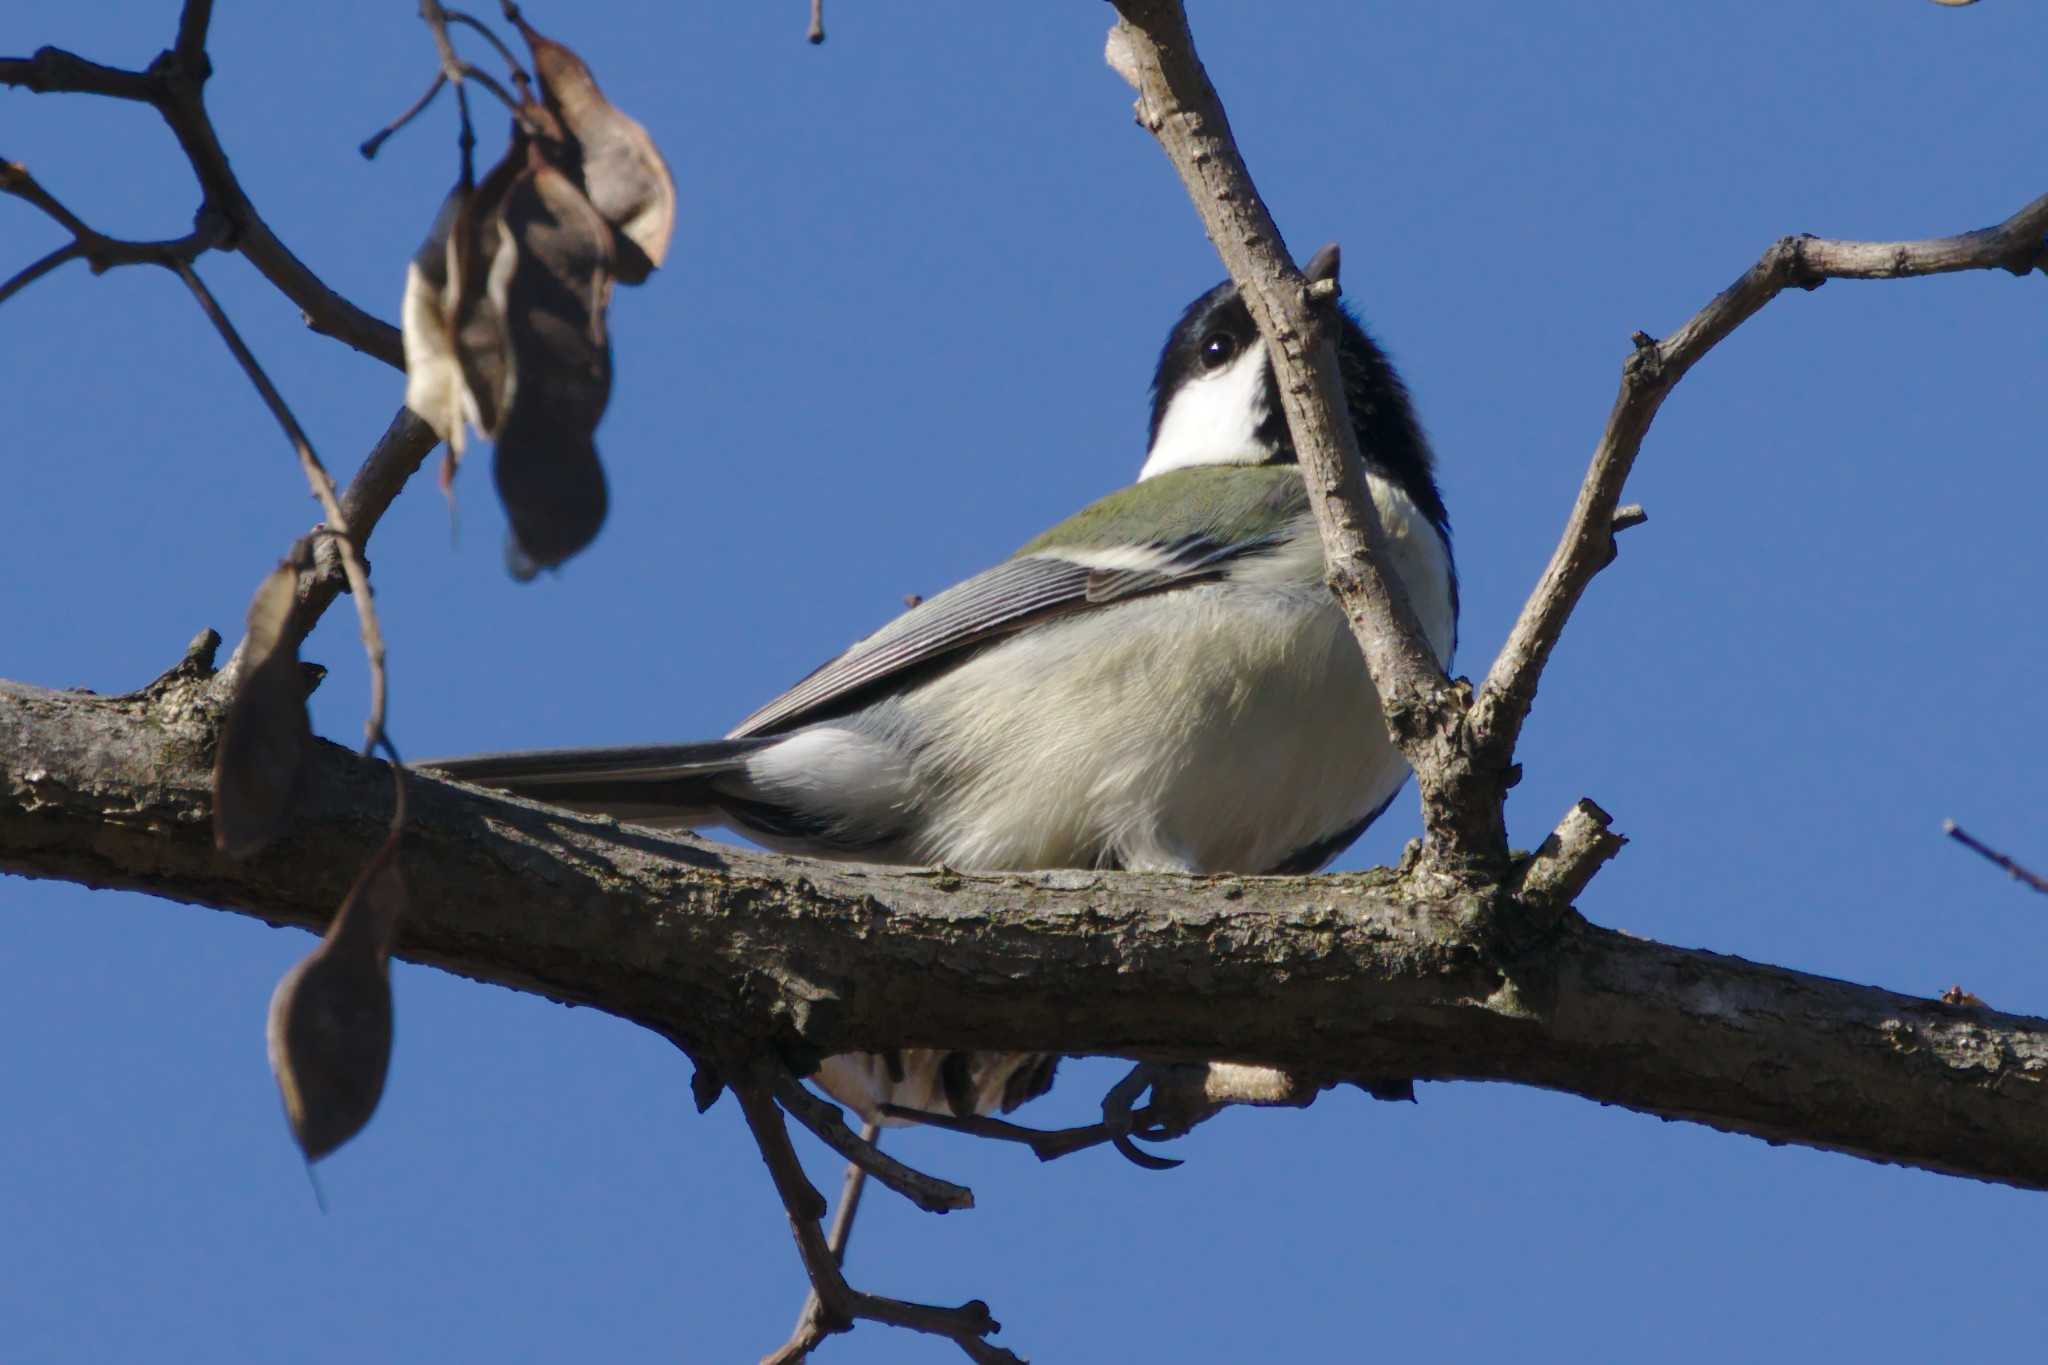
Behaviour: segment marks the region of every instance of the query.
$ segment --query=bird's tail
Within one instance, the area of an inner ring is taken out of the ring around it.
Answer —
[[[413,766],[438,771],[458,780],[581,811],[610,815],[633,823],[657,827],[686,828],[722,822],[719,782],[743,773],[747,757],[777,740],[764,737],[669,745],[521,751],[428,760]]]

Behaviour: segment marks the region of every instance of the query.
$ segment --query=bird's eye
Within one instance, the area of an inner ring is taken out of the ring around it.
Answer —
[[[1206,370],[1215,371],[1227,365],[1237,352],[1237,342],[1230,334],[1223,332],[1211,333],[1203,342],[1200,351],[1202,365]]]

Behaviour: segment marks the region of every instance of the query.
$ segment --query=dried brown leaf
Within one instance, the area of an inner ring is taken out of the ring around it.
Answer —
[[[509,405],[497,435],[494,472],[514,537],[508,553],[514,575],[524,578],[566,560],[593,540],[607,513],[607,492],[593,437],[610,395],[611,361],[604,311],[610,296],[613,233],[575,184],[556,167],[539,158],[504,196],[499,262],[511,262],[498,303],[510,343]]]
[[[261,584],[248,608],[244,674],[227,708],[213,774],[214,843],[217,849],[238,860],[255,853],[286,828],[295,806],[303,757],[312,735],[305,701],[309,690],[296,658],[296,644],[287,640],[286,627],[295,606],[300,569],[311,564],[309,546],[303,541]]]
[[[268,1052],[292,1132],[309,1162],[324,1157],[359,1132],[375,1112],[386,1077],[393,1036],[392,1006],[388,968],[392,936],[405,907],[406,891],[397,866],[395,833],[365,867],[319,945],[282,977],[271,999],[266,1031]]]
[[[537,32],[515,12],[513,19],[528,43],[546,102],[580,150],[580,169],[569,168],[596,210],[621,236],[612,269],[622,283],[639,284],[664,260],[672,234],[676,209],[676,188],[665,160],[644,127],[606,99],[586,64],[571,49]]]

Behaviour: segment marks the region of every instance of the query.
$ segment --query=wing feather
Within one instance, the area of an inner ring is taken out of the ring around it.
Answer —
[[[928,599],[864,639],[746,718],[728,737],[735,738],[771,734],[811,720],[867,688],[949,656],[1008,635],[1054,615],[1104,607],[1132,598],[1219,577],[1233,560],[1273,548],[1285,537],[1278,534],[1246,542],[1228,543],[1204,536],[1191,536],[1143,550],[1144,565],[1134,567],[1131,547],[1093,555],[1086,548],[1061,548],[1019,555]]]

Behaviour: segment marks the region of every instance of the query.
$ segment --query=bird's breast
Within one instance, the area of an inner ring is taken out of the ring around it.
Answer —
[[[931,793],[912,816],[914,856],[966,869],[1105,866],[1160,870],[1263,872],[1365,817],[1398,790],[1408,770],[1385,732],[1377,696],[1341,612],[1323,584],[1320,543],[1306,521],[1286,545],[1220,580],[1180,588],[1041,624],[979,654],[903,698],[922,738],[911,788]],[[1448,556],[1436,531],[1411,508],[1383,503],[1390,550],[1432,644],[1447,658],[1454,635]]]

